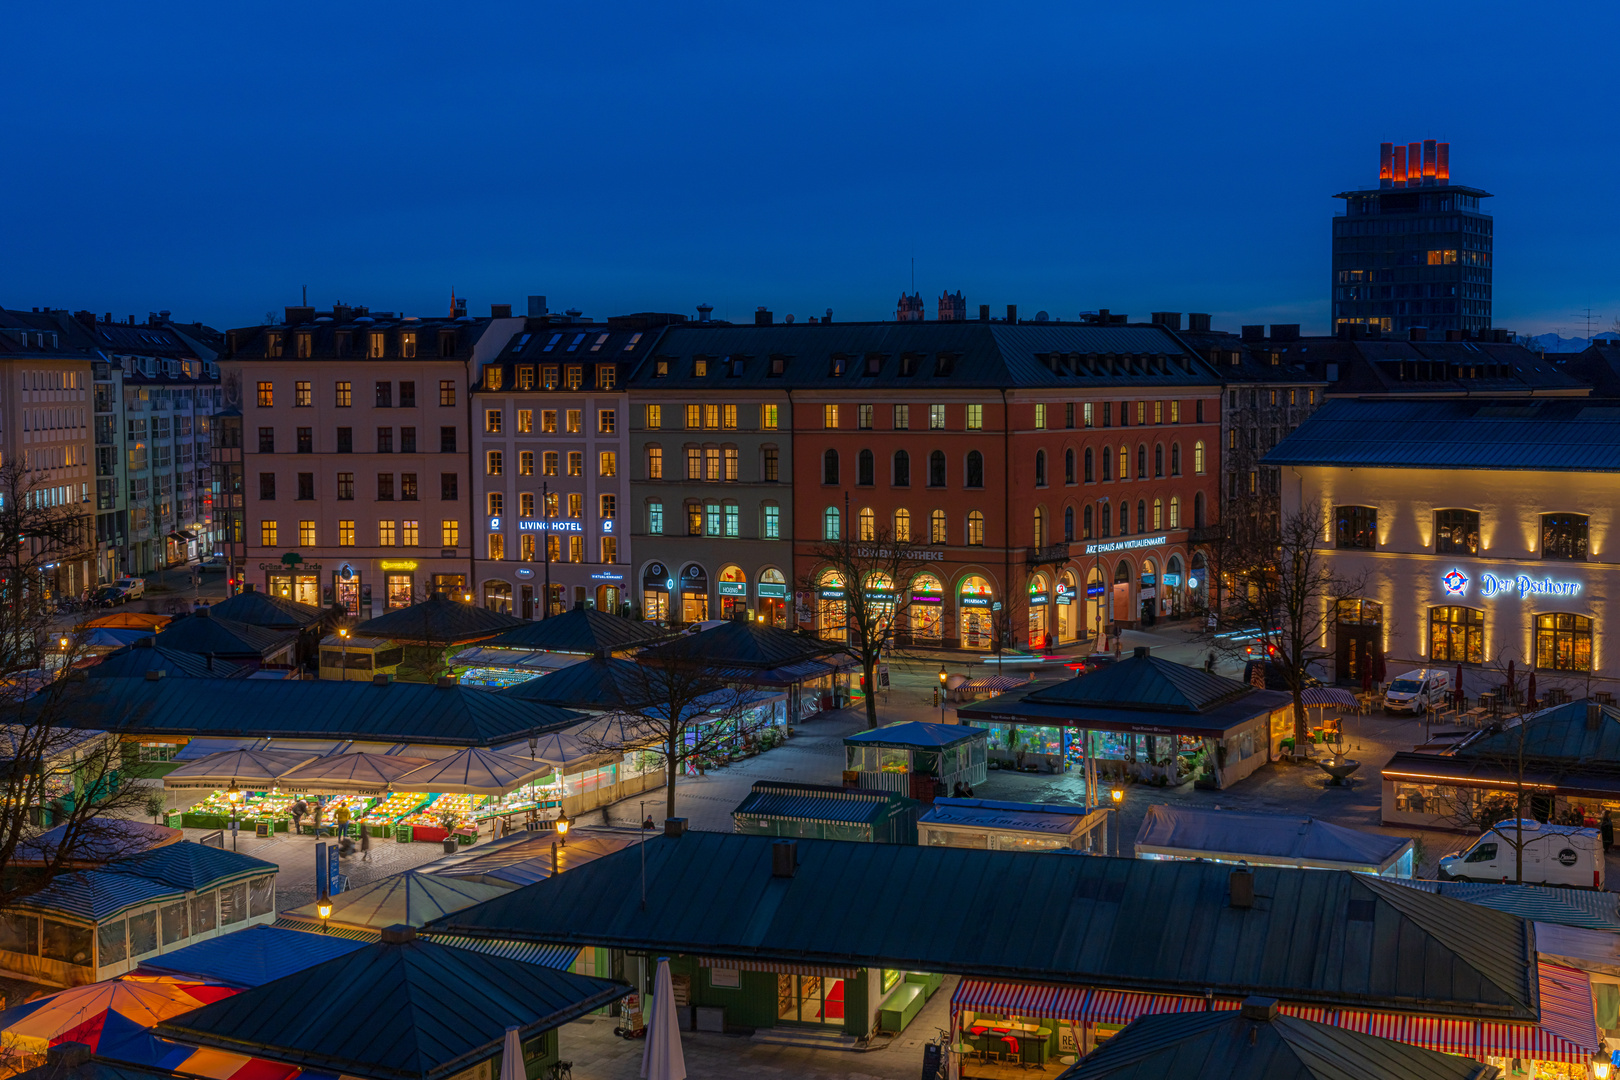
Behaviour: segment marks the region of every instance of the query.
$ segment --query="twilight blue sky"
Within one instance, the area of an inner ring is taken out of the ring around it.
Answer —
[[[1069,318],[1090,309],[1212,311],[1218,326],[1289,320],[1325,331],[1332,193],[1376,183],[1379,141],[1450,140],[1453,179],[1496,193],[1495,324],[1523,332],[1585,333],[1574,313],[1590,305],[1606,330],[1619,312],[1615,120],[1620,10],[1613,4],[1328,5],[1317,3],[788,4],[734,3],[395,3],[35,3],[8,11],[0,307],[48,305],[139,315],[161,308],[222,327],[252,323],[300,297],[438,315],[454,289],[478,314],[533,293],[592,315],[715,304],[717,317],[748,320],[757,304],[801,318],[832,306],[838,319],[891,318],[913,258],[930,317],[941,289],[963,289],[969,302]]]

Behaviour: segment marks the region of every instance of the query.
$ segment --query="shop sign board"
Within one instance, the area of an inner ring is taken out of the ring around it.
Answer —
[[[1523,573],[1506,578],[1487,571],[1479,571],[1477,580],[1478,596],[1486,600],[1506,595],[1522,598],[1533,596],[1573,597],[1581,594],[1583,582],[1557,579],[1549,576],[1537,579]],[[1477,583],[1461,570],[1453,568],[1440,578],[1441,586],[1448,597],[1466,597],[1470,587]]]
[[[1085,549],[1085,554],[1090,555],[1165,546],[1168,539],[1166,534],[1150,537],[1144,537],[1127,540],[1112,541],[1088,544]]]
[[[718,585],[718,595],[724,597],[728,596],[737,597],[747,597],[747,586],[745,582],[720,581]]]
[[[758,596],[762,598],[785,598],[787,594],[787,587],[785,583],[760,583],[757,587]]]
[[[519,519],[519,531],[551,531],[584,532],[582,522],[574,520]],[[498,530],[499,519],[491,519],[491,530]]]

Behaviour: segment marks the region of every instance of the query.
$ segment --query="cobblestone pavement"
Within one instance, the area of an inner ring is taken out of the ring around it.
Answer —
[[[315,898],[315,836],[279,834],[276,839],[259,839],[244,833],[238,839],[240,853],[276,863],[280,868],[277,878],[277,910],[283,911],[312,902]],[[369,861],[362,862],[360,852],[341,860],[341,872],[348,877],[350,889],[443,857],[443,847],[437,843],[403,843],[373,837]],[[209,830],[185,829],[186,840],[199,840]],[[230,847],[230,836],[226,832],[226,848]]]

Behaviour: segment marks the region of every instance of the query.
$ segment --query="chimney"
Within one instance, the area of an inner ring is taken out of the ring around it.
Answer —
[[[1211,328],[1211,316],[1206,313],[1189,313],[1188,318],[1188,331],[1193,332],[1209,332]]]
[[[414,942],[417,936],[415,927],[409,924],[395,924],[381,929],[380,934],[380,942],[388,944],[406,944]]]
[[[1241,1015],[1243,1019],[1264,1022],[1269,1022],[1275,1020],[1279,1013],[1279,1004],[1277,999],[1257,996],[1251,996],[1243,1000],[1241,1006]]]
[[[46,1052],[46,1065],[52,1069],[68,1069],[90,1064],[92,1053],[91,1047],[83,1042],[74,1041],[60,1043],[48,1048]]]
[[[548,314],[547,303],[547,297],[543,295],[529,295],[527,299],[527,312],[529,317],[542,317]]]
[[[167,323],[171,320],[171,312],[167,310],[160,310],[158,314],[160,322]]]
[[[1427,340],[1427,327],[1411,327],[1409,330],[1409,341],[1416,342],[1423,342]]]
[[[1407,186],[1407,149],[1405,144],[1393,146],[1393,177],[1392,186],[1399,188]]]
[[[792,840],[776,840],[771,844],[772,874],[773,878],[792,878],[796,875],[797,859],[796,842]]]
[[[1445,340],[1449,342],[1463,341],[1466,337],[1466,331],[1461,329],[1447,329]]]
[[[1258,342],[1265,340],[1265,329],[1264,325],[1242,325],[1240,336],[1242,341],[1249,342]]]
[[[1422,141],[1422,173],[1424,186],[1433,186],[1436,182],[1436,140],[1431,139]]]
[[[455,298],[450,317],[453,319],[467,316],[467,298]]]
[[[1250,869],[1237,869],[1230,872],[1229,881],[1230,907],[1237,909],[1251,909],[1254,905],[1254,875]]]
[[[167,673],[161,669],[153,669],[148,671],[144,674],[147,681],[158,681],[164,678]]]
[[[491,318],[508,318],[512,317],[512,304],[497,304],[491,303]]]
[[[1177,312],[1153,312],[1150,320],[1155,324],[1163,326],[1172,331],[1179,331],[1181,327],[1181,314]]]
[[[706,323],[711,321],[711,316],[713,309],[713,305],[707,304],[701,304],[697,306],[698,316],[699,323]]]
[[[109,325],[113,323],[113,317],[112,313],[105,313],[105,317],[104,322]]]
[[[829,324],[833,322],[833,311],[830,307],[825,310],[823,321],[825,324]]]
[[[445,675],[437,676],[436,682],[436,686],[440,688],[453,688],[458,685],[456,677]]]
[[[983,323],[990,321],[990,306],[987,304],[981,304],[979,307],[979,321]]]
[[[1007,311],[1006,320],[1008,324],[1017,324],[1017,304],[1007,304]]]
[[[312,322],[314,318],[314,307],[288,306],[285,309],[285,323],[290,326],[294,326]]]
[[[1436,146],[1436,179],[1438,183],[1443,184],[1449,183],[1449,142],[1438,142]]]
[[[1300,324],[1270,324],[1270,337],[1272,341],[1297,341],[1300,336]]]
[[[335,322],[342,323],[348,321],[353,313],[352,306],[335,303],[332,308],[332,317]]]
[[[1586,728],[1590,731],[1596,731],[1600,727],[1604,714],[1602,706],[1595,702],[1588,702],[1586,708]]]
[[[664,820],[664,836],[671,838],[679,838],[687,831],[688,819],[683,817],[671,817]]]
[[[1390,188],[1393,183],[1393,143],[1386,142],[1380,144],[1380,188]]]
[[[768,326],[773,324],[773,313],[763,306],[756,307],[755,320],[755,326]]]
[[[1151,654],[1151,648],[1148,646],[1136,646],[1133,650],[1133,656],[1136,658],[1148,658]]]

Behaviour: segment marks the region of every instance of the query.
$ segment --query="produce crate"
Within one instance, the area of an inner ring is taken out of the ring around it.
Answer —
[[[400,824],[394,827],[394,839],[398,842],[412,842],[414,838],[413,833],[413,826]]]
[[[183,828],[183,813],[179,811],[165,813],[165,822],[168,827],[173,828]]]

